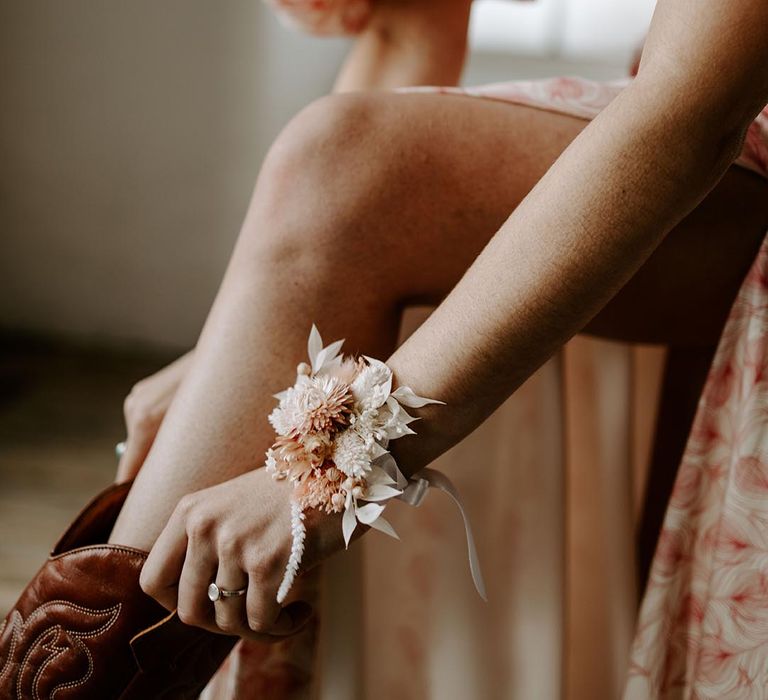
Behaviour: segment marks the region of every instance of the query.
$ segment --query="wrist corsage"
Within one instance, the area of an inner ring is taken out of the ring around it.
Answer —
[[[342,513],[342,532],[347,546],[359,522],[397,538],[396,532],[382,515],[387,501],[396,497],[418,506],[427,486],[434,485],[449,493],[461,506],[452,484],[439,472],[424,470],[419,478],[406,481],[387,449],[390,440],[416,433],[409,427],[416,419],[405,410],[443,402],[418,396],[408,387],[402,386],[392,391],[393,374],[385,363],[370,357],[353,358],[340,355],[343,339],[324,347],[318,329],[313,325],[308,342],[309,364],[300,363],[294,386],[276,395],[279,404],[268,417],[278,436],[266,455],[266,468],[276,479],[288,479],[293,485],[291,504],[292,548],[276,600],[282,604],[291,588],[302,561],[306,531],[304,523],[305,511],[313,508],[329,513]],[[478,592],[486,598],[468,522],[462,508],[470,550],[470,565]]]

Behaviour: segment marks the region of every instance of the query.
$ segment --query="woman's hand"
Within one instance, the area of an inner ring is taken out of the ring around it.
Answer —
[[[312,615],[312,607],[305,602],[294,599],[301,594],[301,587],[297,584],[290,603],[281,608],[275,599],[291,549],[290,500],[292,489],[288,482],[275,480],[262,468],[218,485],[187,496],[179,504],[152,549],[141,575],[141,588],[169,610],[175,609],[183,622],[216,632],[250,638],[265,639],[291,635],[298,631]],[[330,516],[314,510],[306,512],[306,538],[302,573],[344,547],[340,516]],[[247,589],[245,595],[210,601],[206,593],[212,582],[227,590]]]
[[[124,413],[127,432],[126,448],[120,459],[117,472],[116,481],[121,482],[133,479],[139,471],[153,443],[164,417],[191,362],[193,351],[190,351],[163,369],[137,383],[126,398],[124,404]]]

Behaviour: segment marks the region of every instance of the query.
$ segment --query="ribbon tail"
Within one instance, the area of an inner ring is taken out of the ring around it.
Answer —
[[[425,468],[418,472],[416,479],[417,483],[425,481],[429,487],[435,488],[445,493],[452,498],[459,510],[463,519],[467,541],[470,570],[476,590],[482,599],[487,603],[487,596],[485,584],[480,565],[479,559],[470,521],[464,507],[457,489],[450,479],[443,473],[433,469]],[[419,489],[423,494],[426,489]]]

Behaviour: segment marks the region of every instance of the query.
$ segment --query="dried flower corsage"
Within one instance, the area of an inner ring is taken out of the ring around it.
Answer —
[[[342,531],[347,546],[359,522],[397,538],[394,529],[382,515],[387,500],[401,496],[407,483],[399,472],[387,448],[389,441],[415,432],[409,426],[415,419],[404,410],[442,402],[417,396],[410,388],[402,386],[392,391],[393,373],[385,363],[370,357],[354,358],[339,355],[343,340],[324,347],[318,329],[313,325],[308,342],[309,365],[302,363],[298,366],[295,385],[276,395],[279,404],[268,417],[278,436],[266,456],[266,468],[275,478],[291,480],[294,487],[291,505],[292,549],[277,596],[278,603],[284,601],[295,579],[303,556],[305,534],[304,511],[313,507],[329,513],[342,513]]]

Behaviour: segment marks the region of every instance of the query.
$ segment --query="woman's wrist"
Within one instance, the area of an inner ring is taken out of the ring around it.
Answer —
[[[276,395],[280,403],[268,417],[278,437],[266,454],[266,469],[276,479],[289,481],[293,487],[290,505],[292,545],[284,576],[277,593],[277,603],[283,603],[301,567],[307,538],[306,512],[312,510],[341,515],[341,528],[346,546],[360,523],[397,536],[382,514],[388,500],[404,495],[408,484],[388,450],[389,442],[415,432],[408,426],[416,419],[405,410],[442,402],[417,396],[407,385],[393,389],[393,373],[385,363],[370,357],[346,357],[340,354],[342,340],[324,347],[318,330],[313,326],[308,343],[309,363],[299,363],[294,385]]]

